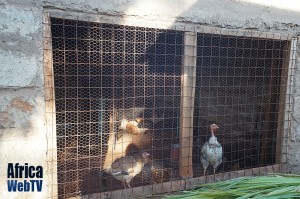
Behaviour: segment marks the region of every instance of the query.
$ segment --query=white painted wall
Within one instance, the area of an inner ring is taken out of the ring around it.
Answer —
[[[64,17],[79,16],[83,19],[100,21],[106,18],[113,18],[115,23],[148,26],[155,24],[164,27],[169,27],[175,24],[179,25],[186,24],[200,24],[215,27],[242,29],[249,29],[270,32],[300,34],[300,5],[298,0],[284,0],[264,1],[263,6],[259,0],[163,0],[92,0],[88,1],[82,0],[47,0],[43,1],[39,0],[0,0],[0,161],[0,198],[43,198],[52,197],[47,188],[47,181],[50,176],[46,176],[47,142],[45,123],[44,82],[43,67],[43,13],[49,11]],[[44,165],[44,185],[42,193],[8,193],[6,183],[6,171],[8,162],[29,163],[33,165]],[[300,173],[299,151],[300,121],[300,107],[299,103],[295,103],[292,121],[293,130],[296,134],[296,142],[290,142],[294,145],[289,150],[289,156],[290,170]],[[300,73],[297,68],[295,75],[295,86],[293,90],[293,95],[295,102],[300,102],[299,88],[300,84]],[[300,63],[299,48],[298,46],[297,67]]]

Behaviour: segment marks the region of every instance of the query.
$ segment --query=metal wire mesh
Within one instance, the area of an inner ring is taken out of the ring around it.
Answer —
[[[125,156],[135,157],[142,152],[151,153],[151,158],[146,160],[143,169],[138,171],[129,184],[134,187],[173,181],[180,179],[179,150],[180,125],[183,94],[182,90],[183,68],[192,66],[185,66],[184,60],[191,55],[186,55],[185,49],[190,47],[185,40],[185,31],[158,29],[95,23],[55,18],[51,18],[53,65],[56,117],[58,186],[58,198],[65,198],[124,189],[123,183],[110,173],[110,167]],[[192,166],[194,177],[203,176],[203,168],[200,162],[201,147],[210,137],[208,126],[215,122],[221,127],[216,135],[223,148],[223,162],[217,169],[217,173],[258,167],[280,163],[279,152],[281,155],[278,132],[282,130],[282,123],[286,118],[279,116],[285,113],[286,100],[285,95],[287,85],[284,81],[288,77],[289,43],[286,39],[267,39],[215,34],[197,33],[196,55],[189,57],[196,60],[196,81],[194,86],[193,123],[193,162]],[[136,125],[129,130],[125,124],[131,123]],[[211,168],[206,174],[212,174]]]
[[[103,24],[58,19],[52,18],[52,25],[53,56],[54,68],[55,95],[57,127],[58,167],[58,180],[59,196],[65,197],[107,191],[124,188],[121,182],[102,171],[121,156],[134,154],[140,151],[146,151],[151,154],[152,165],[147,167],[132,180],[131,184],[135,186],[149,184],[151,180],[159,182],[170,179],[173,164],[170,160],[171,144],[177,143],[179,120],[181,57],[183,33],[178,31],[164,30]],[[138,128],[148,129],[141,135],[123,136],[119,129],[122,119],[132,121],[139,117],[143,117],[143,122],[139,124]],[[151,167],[157,169],[156,177],[151,178]],[[178,176],[178,170],[174,169],[173,174]],[[110,137],[111,133],[116,136]]]
[[[195,154],[194,163],[199,165],[200,161],[199,151],[204,142],[210,137],[208,126],[213,123],[220,124],[220,129],[216,135],[223,147],[223,161],[217,170],[221,172],[251,168],[275,164],[276,162],[276,152],[277,134],[279,126],[278,117],[280,102],[279,103],[280,95],[286,95],[281,91],[282,75],[282,71],[287,70],[288,66],[283,64],[285,50],[288,43],[287,41],[220,35],[208,34],[197,34],[198,41],[197,58],[197,71],[194,124],[194,133],[196,144],[194,147]],[[201,165],[198,166],[198,175],[202,175],[203,170]]]

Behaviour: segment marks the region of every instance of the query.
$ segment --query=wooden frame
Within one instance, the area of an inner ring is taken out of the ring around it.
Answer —
[[[287,96],[291,92],[287,87],[291,86],[292,81],[290,77],[292,64],[290,60],[294,59],[290,51],[296,43],[291,36],[287,36],[284,40],[289,41],[284,50],[284,70],[282,71],[280,104],[279,113],[276,152],[276,165],[236,171],[222,173],[211,176],[193,178],[192,157],[193,133],[193,119],[196,76],[197,37],[197,32],[213,34],[219,34],[241,36],[271,39],[282,39],[282,36],[272,33],[262,33],[258,32],[253,35],[253,31],[231,30],[200,26],[195,29],[195,25],[193,24],[194,29],[188,28],[183,30],[189,30],[193,32],[184,32],[184,41],[185,43],[183,61],[182,89],[181,96],[182,96],[180,118],[180,175],[183,180],[172,181],[168,182],[122,190],[106,192],[83,196],[83,198],[118,198],[143,197],[157,194],[186,189],[190,189],[194,186],[202,183],[211,182],[217,179],[225,180],[243,176],[282,172],[282,145],[284,133],[289,127],[286,121],[288,115],[286,105],[290,102]],[[51,26],[49,13],[44,13],[44,62],[46,113],[47,139],[48,144],[47,153],[47,168],[46,172],[49,177],[47,184],[50,191],[51,197],[57,197],[57,157],[56,134],[55,103],[52,55]],[[88,19],[79,13],[75,15],[68,15],[64,12],[60,11],[51,11],[51,17],[62,17],[67,19],[86,20]],[[90,21],[110,23],[116,24],[113,20],[115,17],[111,16],[104,18],[100,18],[93,15],[89,16]],[[167,27],[171,29],[181,30],[181,28],[175,27]],[[124,25],[133,25],[131,24],[126,24],[120,23]],[[156,26],[149,26],[151,27],[160,28]]]
[[[192,157],[193,137],[193,124],[194,102],[195,91],[196,79],[196,70],[197,48],[197,33],[193,32],[185,32],[184,37],[184,45],[183,66],[181,84],[181,94],[180,117],[180,136],[179,165],[179,175],[184,179],[193,177]]]
[[[46,124],[47,136],[46,134],[47,140],[47,162],[46,175],[48,176],[48,180],[46,185],[49,190],[49,195],[52,197],[57,197],[58,193],[57,174],[57,154],[56,135],[56,131],[55,98],[54,85],[53,64],[52,47],[51,30],[50,17],[49,13],[44,13],[44,31],[43,35],[44,41],[44,71],[45,103],[45,112]]]

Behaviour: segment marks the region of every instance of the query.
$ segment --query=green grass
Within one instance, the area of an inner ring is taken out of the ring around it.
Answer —
[[[251,198],[256,199],[285,199],[300,198],[300,175],[292,174],[272,174],[272,175],[252,177],[244,177],[230,180],[207,184],[199,185],[192,190],[184,191],[177,195],[173,195],[167,196],[164,198],[173,199],[179,199],[184,198],[195,199],[193,198],[202,199],[247,199]]]

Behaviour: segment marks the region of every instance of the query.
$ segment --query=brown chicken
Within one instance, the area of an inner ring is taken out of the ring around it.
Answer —
[[[110,174],[116,179],[122,182],[125,188],[127,188],[126,183],[130,189],[131,188],[130,183],[133,178],[143,170],[144,166],[147,161],[150,154],[146,152],[144,152],[133,156],[125,156],[115,161],[111,166],[111,168],[106,168],[106,172]]]
[[[136,118],[135,121],[129,121],[126,125],[126,131],[129,133],[136,135],[140,133],[139,130],[138,124],[144,119],[142,118]]]

